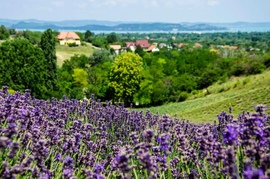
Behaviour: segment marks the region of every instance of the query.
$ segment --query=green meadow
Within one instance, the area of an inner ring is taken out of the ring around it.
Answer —
[[[56,47],[57,64],[60,68],[61,67],[65,60],[69,59],[73,56],[77,54],[78,55],[86,55],[88,57],[93,53],[94,49],[94,48],[91,44],[87,43],[85,46],[71,47],[64,45],[57,44]]]
[[[254,111],[254,105],[261,104],[265,105],[270,106],[270,71],[265,71],[264,73],[257,75],[250,76],[246,77],[235,77],[230,79],[225,83],[219,84],[215,84],[203,90],[195,92],[190,96],[188,100],[178,103],[171,103],[160,106],[140,109],[135,109],[144,111],[149,110],[153,113],[166,114],[179,118],[183,118],[196,123],[212,123],[217,119],[217,115],[224,110],[228,112],[231,105],[233,109],[232,113],[235,119],[240,113],[244,111]]]

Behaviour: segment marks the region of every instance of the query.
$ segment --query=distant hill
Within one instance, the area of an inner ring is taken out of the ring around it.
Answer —
[[[187,24],[183,25],[179,23],[162,23],[158,22],[154,23],[140,23],[132,22],[128,23],[120,22],[108,21],[86,20],[77,20],[55,21],[57,22],[49,21],[42,21],[33,19],[25,20],[20,21],[16,20],[0,19],[0,24],[10,28],[19,29],[38,29],[42,30],[50,28],[54,30],[81,30],[104,31],[199,31],[222,30],[226,30],[225,27],[210,25],[206,23],[194,24]]]
[[[262,31],[260,32],[270,31],[270,22],[259,22],[255,23],[245,22],[223,23],[194,22],[169,23],[163,22],[150,22],[146,23],[138,22],[132,22],[112,21],[90,20],[75,20],[53,21],[45,21],[33,19],[21,20],[0,19],[0,24],[10,28],[21,29],[27,29],[34,30],[32,29],[40,30],[44,30],[50,28],[54,30],[72,30],[74,31],[79,30],[83,31],[87,30],[96,31],[149,31],[176,31],[174,32],[181,31],[228,31],[234,32],[241,31],[249,32],[254,31]]]

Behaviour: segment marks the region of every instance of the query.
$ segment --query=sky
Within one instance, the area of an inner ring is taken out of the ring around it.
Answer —
[[[236,22],[242,21],[247,22],[270,22],[270,13],[269,9],[270,5],[270,0],[0,0],[0,19],[10,19],[19,20],[32,19],[53,21],[70,20],[103,20],[129,22],[171,22],[175,23],[182,22]]]

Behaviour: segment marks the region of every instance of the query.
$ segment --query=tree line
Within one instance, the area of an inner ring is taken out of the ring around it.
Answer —
[[[56,62],[55,48],[56,42],[55,38],[57,33],[49,29],[40,34],[39,40],[32,41],[31,35],[23,38],[19,37],[2,43],[0,47],[0,69],[3,73],[0,74],[0,86],[7,85],[12,89],[16,91],[22,91],[26,89],[31,89],[33,95],[39,98],[47,99],[51,97],[61,98],[64,95],[74,98],[80,99],[88,97],[92,94],[103,101],[110,100],[117,102],[124,102],[128,104],[132,102],[144,106],[160,105],[167,102],[177,102],[185,100],[190,93],[196,93],[196,91],[207,87],[216,82],[224,82],[232,76],[248,75],[260,73],[270,66],[270,57],[269,53],[265,52],[252,56],[247,51],[237,50],[226,50],[233,55],[227,56],[222,56],[210,50],[206,47],[200,48],[195,48],[190,46],[186,46],[180,49],[176,48],[169,49],[165,47],[158,52],[148,53],[144,51],[124,52],[117,56],[109,49],[105,46],[100,50],[95,50],[93,54],[88,57],[84,55],[76,55],[65,61],[62,67],[57,67]],[[92,42],[98,38],[103,39],[107,44],[120,43],[121,36],[113,33],[109,34],[105,37],[101,35],[97,36],[89,31],[80,35],[85,41]],[[34,32],[34,36],[38,34]]]

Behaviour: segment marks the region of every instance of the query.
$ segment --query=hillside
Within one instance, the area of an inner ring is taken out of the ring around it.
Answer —
[[[216,84],[208,88],[208,91],[211,94],[206,95],[207,91],[205,90],[199,92],[195,95],[193,95],[186,101],[178,103],[172,103],[161,106],[148,108],[149,109],[138,109],[144,111],[149,110],[154,113],[164,114],[168,114],[172,116],[176,115],[177,118],[184,118],[196,123],[201,123],[212,122],[218,118],[215,116],[223,110],[228,112],[231,105],[233,109],[232,113],[236,119],[239,114],[244,111],[254,111],[254,105],[262,104],[270,106],[270,71],[267,71],[262,74],[246,77],[234,78],[223,84]]]
[[[59,45],[56,45],[56,48],[57,64],[60,68],[65,60],[69,59],[76,54],[79,55],[86,55],[88,57],[92,54],[94,49],[92,45],[90,44],[85,45],[87,46],[70,47],[61,45],[57,44]]]

